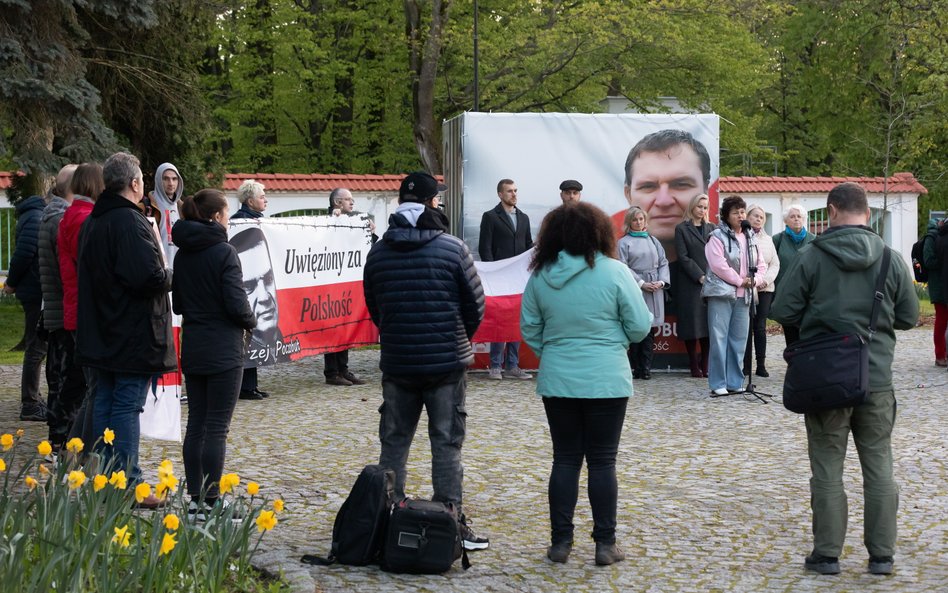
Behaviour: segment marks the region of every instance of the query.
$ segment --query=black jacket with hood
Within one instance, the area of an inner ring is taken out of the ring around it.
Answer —
[[[21,302],[37,304],[42,301],[42,291],[40,277],[38,253],[38,236],[43,211],[46,205],[45,199],[37,195],[28,198],[18,203],[15,210],[17,217],[15,247],[10,261],[8,277],[6,283],[16,290],[15,295]]]
[[[77,349],[80,364],[115,373],[144,374],[159,374],[177,369],[176,358],[173,346],[171,314],[168,293],[171,287],[172,275],[170,268],[165,268],[157,237],[152,226],[134,204],[119,194],[107,190],[102,193],[80,231],[78,257]]]
[[[390,217],[388,230],[369,252],[365,266],[363,284],[367,306],[373,321],[380,329],[380,370],[393,375],[425,375],[446,374],[463,370],[473,362],[473,352],[470,341],[484,316],[484,292],[470,252],[464,243],[439,228],[420,228],[426,226],[439,227],[429,207],[414,226],[408,218],[397,212]]]
[[[181,352],[182,371],[189,374],[209,375],[244,366],[244,331],[256,327],[256,320],[243,287],[241,264],[236,251],[227,241],[227,230],[218,223],[209,221],[179,220],[172,229],[172,239],[178,249],[174,262],[174,276],[172,290],[174,312],[182,315]]]

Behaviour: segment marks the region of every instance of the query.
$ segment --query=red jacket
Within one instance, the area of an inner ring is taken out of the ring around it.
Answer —
[[[77,267],[79,234],[82,224],[92,211],[94,204],[77,195],[72,204],[66,211],[61,221],[58,232],[58,239],[60,272],[63,288],[63,327],[69,331],[77,331],[78,284]]]

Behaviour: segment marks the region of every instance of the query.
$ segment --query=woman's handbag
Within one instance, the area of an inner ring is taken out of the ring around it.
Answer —
[[[867,340],[857,333],[844,333],[824,334],[796,342],[784,350],[784,358],[788,364],[783,390],[783,404],[789,410],[796,413],[812,413],[832,409],[859,406],[867,400],[869,393],[869,343],[874,335],[881,303],[884,297],[884,285],[891,258],[891,249],[885,247],[881,269],[876,284]]]

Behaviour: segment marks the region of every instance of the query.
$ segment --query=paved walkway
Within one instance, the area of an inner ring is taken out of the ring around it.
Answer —
[[[363,387],[329,387],[323,383],[321,359],[263,369],[260,385],[274,395],[267,401],[238,403],[229,443],[227,470],[261,483],[268,494],[279,493],[288,503],[277,528],[267,535],[254,564],[265,570],[283,575],[295,592],[378,591],[463,591],[477,592],[616,591],[657,592],[948,591],[948,473],[945,437],[948,433],[948,373],[933,366],[929,326],[900,334],[894,372],[900,411],[893,444],[902,499],[896,575],[886,578],[866,574],[862,530],[861,480],[855,451],[850,451],[845,480],[850,497],[850,524],[839,577],[818,576],[804,572],[801,561],[809,549],[808,469],[803,421],[777,403],[762,404],[739,396],[710,400],[705,381],[659,371],[651,381],[637,381],[627,415],[619,459],[620,498],[618,539],[630,558],[609,568],[594,566],[590,514],[583,487],[577,511],[577,542],[568,565],[554,565],[544,558],[549,532],[545,487],[552,458],[546,422],[533,382],[489,381],[484,373],[472,373],[468,390],[468,436],[465,448],[465,505],[475,530],[491,538],[491,549],[470,555],[474,566],[465,572],[458,565],[444,576],[391,575],[372,567],[307,567],[297,561],[303,553],[327,554],[334,516],[363,465],[377,461],[377,409],[381,401],[376,350],[352,352],[352,369],[370,382]],[[16,422],[19,370],[0,367],[0,431],[26,426],[29,438],[41,438],[43,425]],[[430,498],[430,456],[423,422],[409,465],[409,494]],[[165,456],[182,468],[179,444],[144,441],[142,448],[142,467],[153,468]],[[782,382],[781,336],[770,336],[772,378],[760,380],[759,388],[779,393]]]

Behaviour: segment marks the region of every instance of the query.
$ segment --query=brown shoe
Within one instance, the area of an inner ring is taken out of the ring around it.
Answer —
[[[367,382],[357,377],[351,372],[348,371],[344,373],[343,372],[342,377],[349,382],[354,385],[362,385]]]
[[[938,367],[948,367],[948,359],[936,359],[935,364]]]
[[[625,554],[615,543],[609,544],[598,542],[596,543],[595,564],[601,566],[610,565],[625,559]]]
[[[152,510],[164,507],[168,504],[167,498],[159,498],[152,494],[140,501],[134,504],[134,508],[139,509]]]
[[[341,376],[335,376],[326,379],[326,383],[330,385],[339,386],[350,386],[354,384],[345,378]]]

